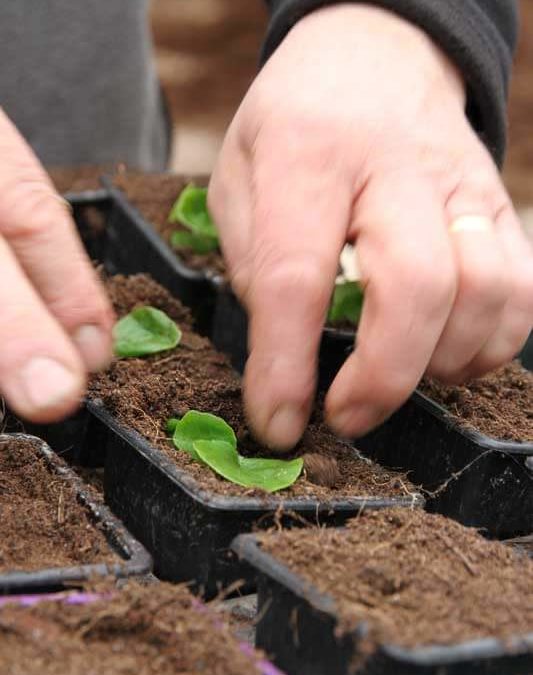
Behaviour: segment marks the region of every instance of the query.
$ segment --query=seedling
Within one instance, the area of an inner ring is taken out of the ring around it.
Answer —
[[[348,322],[357,325],[360,319],[362,310],[364,295],[363,289],[360,283],[356,281],[346,281],[336,285],[330,306],[328,316],[328,322],[333,325],[344,322]]]
[[[241,456],[237,450],[237,440],[233,429],[221,418],[211,414],[194,411],[189,411],[181,420],[170,419],[167,424],[167,430],[172,434],[175,447],[189,453],[192,458],[205,464],[225,479],[244,487],[255,487],[274,492],[288,487],[296,481],[302,471],[303,459],[284,460],[265,458],[250,458]]]
[[[171,223],[178,223],[188,229],[174,231],[171,235],[170,241],[173,246],[178,249],[188,248],[199,254],[206,254],[219,248],[218,234],[207,207],[207,189],[194,186],[189,183],[181,193],[171,210],[167,220]]]
[[[162,311],[150,306],[144,306],[135,309],[116,323],[113,330],[114,346],[114,353],[120,357],[138,357],[152,354],[174,348],[179,344],[182,334],[176,323]]]

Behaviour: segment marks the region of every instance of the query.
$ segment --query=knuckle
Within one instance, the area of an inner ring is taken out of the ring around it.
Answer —
[[[439,357],[434,357],[430,363],[426,372],[427,376],[434,378],[447,385],[456,385],[461,384],[464,380],[464,368],[466,364],[457,362],[457,360],[451,360],[447,358]]]
[[[264,121],[257,137],[256,150],[267,156],[271,154],[273,141],[278,148],[283,148],[285,162],[291,162],[291,158],[304,162],[312,162],[330,160],[339,153],[339,129],[342,125],[336,115],[310,110],[306,107],[299,107],[289,106],[279,111]]]
[[[502,262],[501,264],[494,262],[492,263],[465,266],[461,271],[460,280],[460,291],[463,297],[468,297],[475,301],[478,305],[482,304],[487,310],[496,310],[502,307],[507,300],[511,291],[512,283],[511,274]]]
[[[5,197],[0,208],[0,218],[2,233],[8,238],[14,239],[39,238],[50,231],[60,219],[64,219],[67,211],[62,207],[61,198],[46,183],[36,180],[30,181],[18,182],[5,191]]]
[[[100,288],[96,287],[92,292],[88,292],[88,284],[84,284],[80,281],[70,286],[67,293],[58,292],[57,295],[47,298],[47,305],[52,314],[60,320],[61,324],[68,328],[74,327],[86,323],[96,324],[105,327],[110,327],[114,319],[114,314],[108,299]]]
[[[512,205],[496,169],[490,161],[482,160],[463,167],[462,174],[456,182],[456,186],[451,192],[448,199],[448,208],[451,218],[462,215],[475,214],[492,216],[499,213],[503,209]]]
[[[260,254],[254,258],[254,293],[256,290],[260,299],[263,293],[293,297],[314,297],[328,299],[330,294],[329,277],[324,260],[315,253],[304,254],[300,253],[293,255],[281,250],[275,244],[269,247],[263,246],[260,250]]]
[[[389,371],[386,378],[380,378],[374,383],[373,387],[375,394],[375,401],[378,406],[385,410],[391,410],[396,408],[404,402],[411,394],[415,390],[416,383],[406,369],[391,372]]]
[[[394,272],[391,276],[396,283],[400,283],[410,295],[427,298],[433,306],[440,307],[451,304],[455,296],[457,285],[455,268],[451,263],[443,260],[435,266],[435,259],[424,252],[417,253],[413,253],[410,257],[395,261]]]

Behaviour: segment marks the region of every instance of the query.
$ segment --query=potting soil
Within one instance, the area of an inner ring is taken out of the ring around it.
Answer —
[[[170,240],[173,232],[186,229],[178,223],[169,223],[168,217],[174,203],[188,183],[193,182],[198,185],[207,185],[207,178],[202,179],[174,174],[149,174],[130,171],[117,175],[114,179],[114,185],[123,191],[132,205],[136,207],[143,217],[156,231],[169,246],[173,248]],[[192,269],[209,271],[223,275],[226,269],[224,260],[220,251],[214,251],[207,254],[199,255],[186,247],[175,252],[186,265]]]
[[[114,675],[188,675],[199,673],[213,675],[252,675],[259,672],[255,665],[259,653],[245,654],[225,624],[198,603],[184,587],[159,584],[144,587],[131,583],[118,593],[114,588],[110,598],[83,605],[62,604],[57,602],[42,602],[29,609],[8,605],[2,608],[0,619],[0,662],[3,675],[86,675],[90,673]],[[103,587],[99,590],[109,597],[110,590]]]
[[[274,556],[294,572],[335,600],[341,634],[366,621],[370,629],[365,650],[371,651],[379,644],[391,644],[410,647],[459,643],[473,639],[491,637],[504,638],[533,632],[533,560],[501,543],[488,541],[475,531],[444,517],[410,509],[387,509],[366,513],[348,522],[347,529],[310,529],[258,534],[262,549]]]
[[[78,502],[73,487],[62,477],[54,473],[29,441],[11,440],[0,442],[0,573],[11,571],[30,571],[43,568],[72,566],[97,563],[120,562],[120,557],[112,552],[103,534],[89,519],[86,509]]]
[[[533,441],[533,373],[522,367],[519,362],[515,361],[483,377],[461,386],[450,386],[441,384],[433,380],[425,380],[420,387],[422,392],[445,407],[456,420],[489,436],[499,440],[516,441]]]

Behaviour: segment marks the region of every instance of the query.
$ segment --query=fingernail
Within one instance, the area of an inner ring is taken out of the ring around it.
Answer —
[[[306,421],[302,408],[289,404],[278,407],[272,416],[268,425],[266,436],[269,447],[282,451],[291,449],[299,440],[305,428]]]
[[[78,378],[62,364],[48,357],[34,357],[27,365],[23,367],[20,373],[22,388],[29,408],[35,411],[46,410],[71,401],[79,395],[80,384]]]
[[[341,409],[340,411],[328,416],[328,424],[335,434],[344,438],[349,438],[349,429],[354,417],[353,410],[349,409]]]
[[[334,413],[327,414],[327,422],[336,435],[346,439],[351,439],[365,434],[384,420],[387,416],[385,412],[373,405],[365,404],[342,408]]]
[[[73,339],[83,359],[88,370],[92,372],[96,372],[104,369],[110,364],[112,357],[110,336],[103,331],[99,326],[92,324],[88,324],[80,327],[73,335]]]

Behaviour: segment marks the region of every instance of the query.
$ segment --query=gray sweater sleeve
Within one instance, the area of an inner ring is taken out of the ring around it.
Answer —
[[[489,149],[498,164],[502,164],[506,140],[506,100],[513,53],[516,45],[518,24],[518,0],[370,0],[374,5],[391,10],[425,30],[443,49],[460,69],[468,86],[467,113],[472,125]],[[296,22],[311,11],[329,5],[338,4],[339,0],[267,0],[271,13],[271,21],[263,49],[263,60],[267,59]]]

